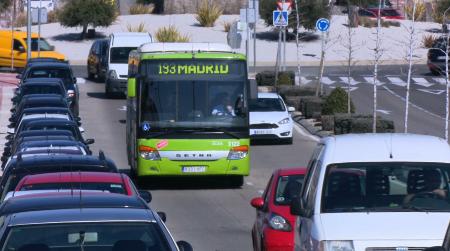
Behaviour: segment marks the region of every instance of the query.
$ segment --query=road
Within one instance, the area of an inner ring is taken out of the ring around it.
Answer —
[[[255,216],[255,211],[249,204],[251,198],[258,196],[265,186],[273,170],[280,167],[305,166],[316,143],[311,137],[303,136],[296,128],[294,145],[262,145],[254,146],[251,151],[251,175],[245,179],[245,185],[240,189],[230,189],[220,186],[220,181],[188,180],[172,180],[169,185],[165,182],[151,180],[147,182],[156,182],[156,185],[150,185],[153,198],[151,205],[154,209],[166,212],[168,217],[167,224],[176,239],[189,241],[193,246],[195,250],[216,251],[232,251],[251,250],[251,237],[250,232]],[[103,94],[104,88],[103,84],[87,81],[80,85],[81,104],[80,113],[87,138],[95,138],[96,142],[92,148],[96,152],[101,148],[121,169],[128,169],[126,155],[125,132],[125,125],[126,113],[124,109],[125,99],[106,99]],[[77,71],[78,77],[83,76],[83,72]]]
[[[211,181],[199,180],[147,180],[146,188],[150,189],[153,195],[152,207],[157,210],[166,212],[168,217],[167,225],[177,239],[191,241],[195,250],[232,251],[251,250],[251,229],[255,216],[255,210],[248,205],[251,198],[260,195],[273,170],[280,167],[305,166],[317,142],[300,128],[296,128],[294,145],[254,145],[251,150],[251,175],[245,179],[245,185],[240,189],[229,189],[222,186],[218,180]],[[125,99],[107,99],[104,95],[104,84],[88,81],[80,85],[81,97],[81,115],[87,138],[95,137],[94,151],[101,149],[124,170],[128,169],[126,157],[125,134]],[[419,91],[428,87],[413,84],[411,100],[416,106],[411,107],[410,131],[420,133],[443,136],[443,120],[437,117],[442,116],[442,94],[437,95]],[[379,87],[379,112],[382,116],[394,120],[398,131],[402,131],[404,107],[404,88],[391,83]],[[352,96],[358,112],[370,113],[372,109],[372,84],[355,81],[370,75],[370,67],[355,67],[353,74]],[[345,67],[328,67],[324,73],[330,81],[326,86],[327,91],[343,83],[334,80],[344,75]],[[399,76],[400,67],[381,67],[380,76]],[[416,78],[432,79],[433,77],[427,74],[427,70],[422,65],[414,74]],[[315,75],[318,67],[303,68],[305,80]],[[77,77],[85,77],[84,67],[74,67]],[[434,85],[429,88],[439,88]]]

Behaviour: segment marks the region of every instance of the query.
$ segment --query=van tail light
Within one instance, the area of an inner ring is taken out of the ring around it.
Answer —
[[[239,160],[245,158],[248,154],[249,147],[246,145],[242,145],[244,146],[239,146],[231,148],[231,149],[228,155],[228,160]]]
[[[142,158],[148,160],[161,160],[159,153],[157,149],[152,147],[140,145],[139,148],[139,153]]]

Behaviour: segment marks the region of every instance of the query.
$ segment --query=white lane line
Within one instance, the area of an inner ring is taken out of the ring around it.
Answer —
[[[322,77],[322,78],[321,82],[326,85],[330,85],[332,84],[336,82],[327,77]]]
[[[294,126],[294,127],[297,132],[298,133],[314,141],[319,142],[320,140],[321,139],[317,136],[313,135],[306,131],[306,129],[305,129],[301,126],[295,123]]]
[[[77,82],[75,83],[80,84],[85,84],[86,82],[87,81],[83,78],[78,77],[76,78]]]
[[[377,109],[377,112],[388,115],[391,114],[391,111],[381,109]]]
[[[433,113],[413,103],[409,103],[412,104],[410,105],[428,114],[437,118],[445,120],[445,118],[436,114]],[[402,100],[402,101],[406,101],[405,98],[399,95],[387,87],[385,86],[383,86],[384,89],[394,96]]]
[[[442,78],[436,77],[431,79],[433,79],[433,80],[440,84],[445,85],[446,83],[445,78]]]
[[[344,82],[346,84],[355,85],[359,84],[359,82],[355,80],[351,77],[350,78],[346,77],[339,77],[343,83]],[[349,82],[351,83],[348,83]]]
[[[255,185],[251,182],[247,182],[245,183],[249,186],[253,186]]]
[[[372,84],[373,86],[374,82],[374,77],[364,77],[364,80],[367,81],[368,84]],[[384,84],[383,82],[379,81],[379,79],[377,79],[377,86],[380,86]]]
[[[445,90],[429,89],[418,89],[416,90],[431,94],[435,95],[439,95],[445,92]]]
[[[415,82],[415,84],[426,87],[431,87],[429,86],[435,85],[429,82],[425,78],[421,78],[415,77],[416,78],[412,78]]]
[[[398,86],[402,86],[402,87],[406,86],[405,80],[404,82],[401,78],[397,77],[387,77],[387,78],[390,82],[390,83]]]

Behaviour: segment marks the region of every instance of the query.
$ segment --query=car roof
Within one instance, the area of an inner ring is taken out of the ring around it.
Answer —
[[[118,210],[127,208],[144,209],[148,209],[147,205],[143,200],[136,196],[128,196],[120,194],[108,193],[107,195],[103,192],[91,192],[78,190],[71,192],[41,193],[33,195],[28,195],[12,197],[0,205],[0,215],[12,214],[14,213],[36,211],[52,211],[60,209],[81,209],[96,208],[101,209],[112,208]]]
[[[6,169],[14,168],[14,173],[21,173],[34,174],[46,172],[81,171],[93,171],[118,172],[117,168],[113,162],[108,158],[101,159],[97,156],[87,155],[67,155],[63,154],[59,155],[48,154],[50,155],[28,156],[24,156],[18,155],[18,157],[11,160],[5,168]]]
[[[58,136],[73,137],[74,135],[72,131],[68,130],[32,130],[28,131],[23,131],[18,133],[17,138],[22,137],[39,137]]]
[[[407,162],[423,162],[450,163],[450,146],[444,139],[432,136],[415,134],[393,133],[383,133],[375,134],[369,133],[367,134],[351,134],[328,137],[322,139],[320,143],[325,144],[326,148],[324,163],[370,162],[396,162],[400,161]]]
[[[118,173],[92,172],[57,172],[53,173],[46,173],[42,174],[28,175],[23,178],[23,185],[37,184],[46,183],[76,183],[80,182],[91,183],[109,183],[124,184],[124,174]]]
[[[44,120],[49,119],[56,119],[65,121],[66,120],[71,120],[70,116],[68,114],[54,113],[34,113],[32,114],[25,114],[22,116],[22,120],[27,120],[40,119]]]
[[[39,68],[45,68],[49,69],[56,68],[60,69],[62,68],[71,70],[69,69],[71,69],[69,64],[67,62],[59,61],[43,61],[39,62],[39,61],[31,64],[27,69],[32,70],[30,69]]]
[[[30,108],[26,108],[23,110],[23,114],[29,114],[42,112],[57,113],[59,112],[64,113],[68,113],[70,112],[69,108],[65,107],[32,107]]]
[[[55,139],[46,139],[44,138],[37,141],[30,141],[24,142],[20,145],[23,147],[32,147],[47,146],[51,145],[58,146],[85,146],[85,144],[81,143],[82,142],[72,140],[64,139],[59,139],[61,138]]]
[[[276,93],[263,92],[259,92],[258,94],[258,98],[272,98],[277,99],[281,97]]]
[[[286,168],[278,169],[277,171],[279,176],[283,176],[298,175],[302,175],[306,174],[306,167],[298,167],[294,168]]]
[[[42,125],[60,125],[77,126],[78,128],[78,124],[75,122],[71,120],[59,119],[52,118],[48,118],[46,119],[31,121],[27,124],[27,127]]]

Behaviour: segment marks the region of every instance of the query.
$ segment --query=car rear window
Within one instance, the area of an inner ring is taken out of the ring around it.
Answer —
[[[36,86],[32,85],[30,86],[24,86],[22,89],[22,93],[23,95],[38,94],[58,94],[63,95],[64,93],[62,89],[60,87],[56,86]]]
[[[127,194],[123,184],[117,183],[103,183],[85,182],[80,183],[50,183],[28,184],[20,188],[20,191],[41,190],[54,190],[58,189],[65,190],[70,189],[89,190],[104,191],[112,193],[121,194]]]
[[[304,175],[291,175],[289,176],[280,176],[278,180],[277,185],[275,196],[275,201],[273,202],[277,205],[289,205],[294,197],[296,197],[300,195],[301,188],[304,180]]]

